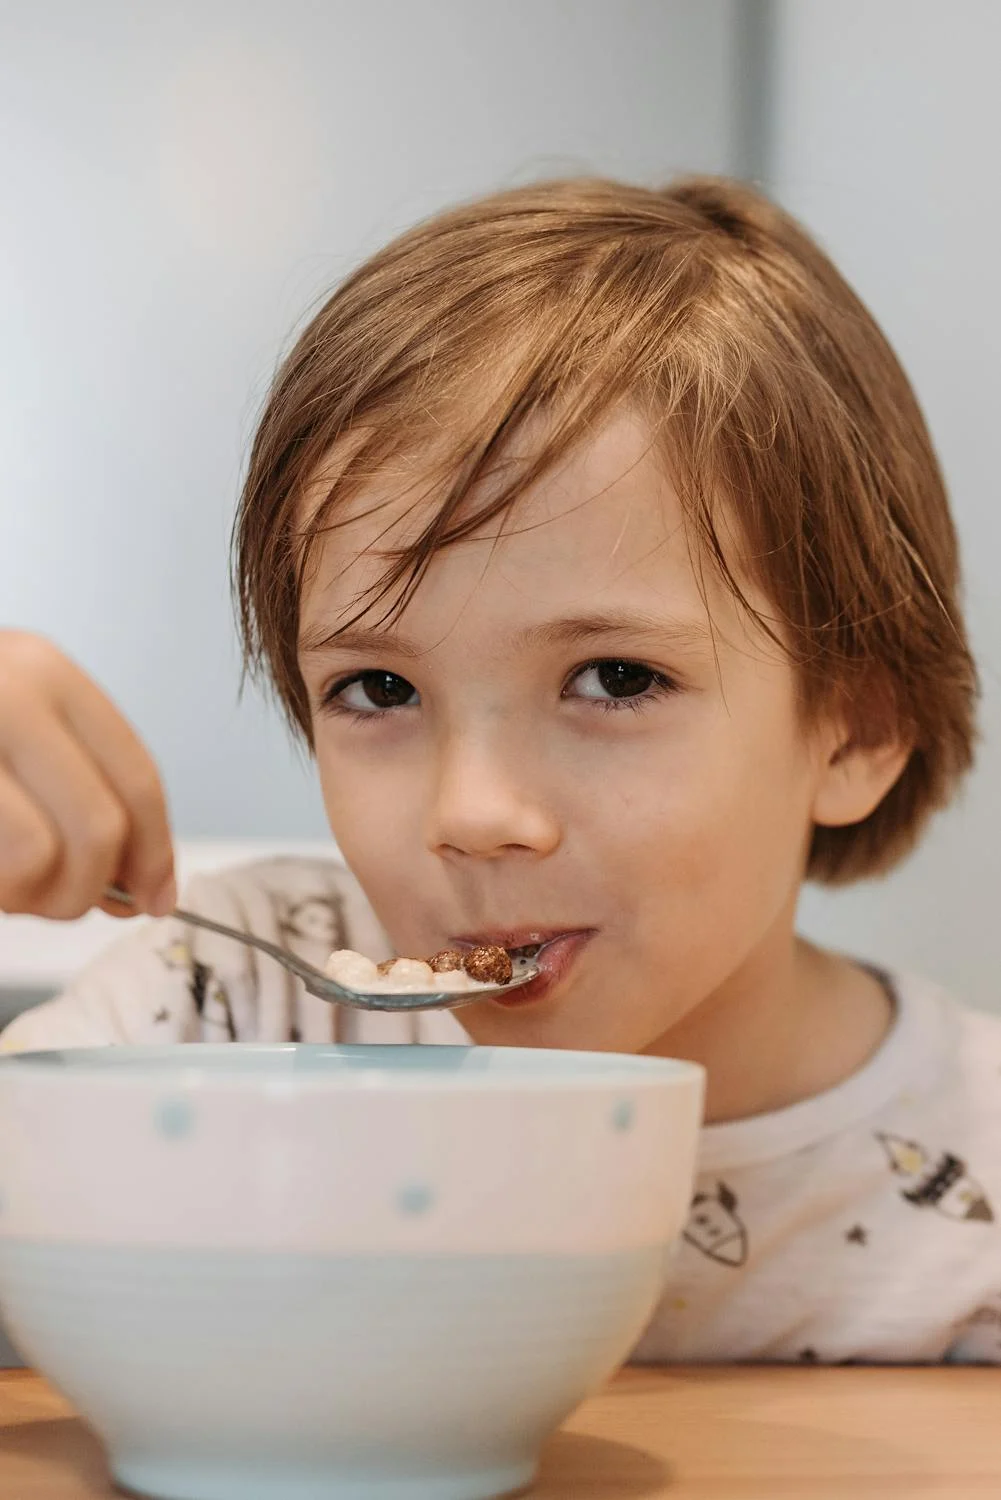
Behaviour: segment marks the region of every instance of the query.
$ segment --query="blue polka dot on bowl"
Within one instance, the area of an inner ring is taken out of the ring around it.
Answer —
[[[407,1215],[416,1216],[426,1213],[432,1205],[434,1200],[434,1195],[431,1189],[426,1184],[416,1182],[403,1185],[397,1193],[397,1206],[400,1212]]]
[[[168,1099],[160,1102],[155,1111],[154,1123],[157,1133],[168,1140],[182,1139],[191,1133],[194,1123],[194,1112],[192,1106],[185,1099]]]

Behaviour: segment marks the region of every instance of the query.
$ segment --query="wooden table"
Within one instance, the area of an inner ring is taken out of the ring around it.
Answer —
[[[986,1368],[881,1369],[869,1368],[799,1369],[764,1367],[626,1371],[577,1413],[547,1448],[541,1477],[530,1500],[774,1500],[909,1500],[1001,1496],[1001,1372]],[[30,1371],[0,1372],[0,1496],[5,1500],[95,1500],[112,1496],[100,1447],[62,1398]]]

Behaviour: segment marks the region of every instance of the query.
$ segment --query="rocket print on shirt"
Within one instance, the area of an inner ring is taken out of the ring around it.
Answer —
[[[968,1174],[965,1161],[946,1151],[935,1157],[917,1143],[892,1134],[877,1132],[877,1137],[887,1154],[892,1172],[910,1181],[910,1186],[901,1188],[901,1197],[919,1208],[930,1207],[951,1219],[993,1222],[994,1214],[983,1187]]]
[[[737,1213],[738,1201],[736,1194],[722,1182],[717,1182],[714,1193],[699,1192],[694,1197],[686,1227],[683,1233],[683,1238],[710,1259],[728,1267],[736,1268],[745,1264],[748,1252],[747,1230]]]

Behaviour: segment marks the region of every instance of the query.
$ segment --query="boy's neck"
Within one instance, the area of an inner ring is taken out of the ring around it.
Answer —
[[[786,931],[778,935],[693,1012],[646,1051],[700,1062],[707,1070],[706,1121],[720,1123],[779,1110],[833,1088],[857,1071],[879,1047],[892,1025],[892,1002],[883,985],[873,975],[841,956],[820,949],[794,935],[791,916]]]

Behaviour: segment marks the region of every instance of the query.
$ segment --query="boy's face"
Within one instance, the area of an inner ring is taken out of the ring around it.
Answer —
[[[376,629],[377,610],[344,636],[319,645],[355,613],[358,599],[386,571],[386,550],[400,545],[427,516],[408,517],[388,487],[358,497],[349,523],[328,534],[303,600],[300,663],[311,701],[317,760],[332,831],[399,953],[417,956],[464,941],[522,945],[555,935],[542,981],[508,1002],[482,1001],[460,1011],[476,1042],[631,1051],[654,1047],[703,1001],[741,989],[789,944],[819,783],[831,749],[824,737],[802,728],[792,667],[705,570],[711,629],[676,496],[640,422],[622,416],[524,497],[504,523],[437,555],[401,619]]]

